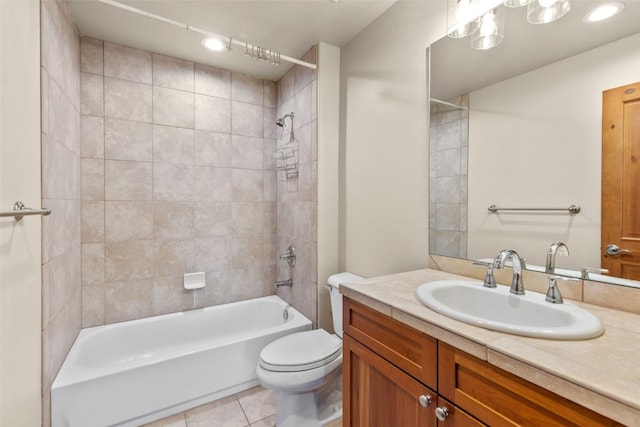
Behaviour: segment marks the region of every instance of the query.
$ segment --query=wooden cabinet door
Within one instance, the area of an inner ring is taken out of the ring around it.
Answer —
[[[443,343],[439,343],[438,352],[439,361],[438,390],[441,395],[490,426],[568,427],[587,427],[622,426],[618,423],[492,365]]]
[[[445,410],[446,418],[442,421],[438,421],[438,427],[483,427],[485,425],[445,399],[439,396],[437,400],[437,407],[441,410]]]
[[[435,412],[436,394],[428,388],[413,378],[346,334],[344,334],[343,349],[343,373],[344,377],[343,400],[343,426],[348,427],[418,427],[437,427]],[[429,396],[431,403],[425,407],[420,403],[420,396]]]

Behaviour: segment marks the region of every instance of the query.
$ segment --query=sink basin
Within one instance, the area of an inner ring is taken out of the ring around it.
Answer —
[[[545,295],[529,291],[520,296],[509,293],[509,287],[485,288],[480,281],[445,280],[430,282],[420,285],[416,291],[416,296],[420,302],[429,308],[441,314],[473,325],[511,334],[541,338],[563,340],[579,340],[592,338],[602,335],[604,329],[599,319],[588,311],[569,303],[559,304],[552,304],[545,301]]]

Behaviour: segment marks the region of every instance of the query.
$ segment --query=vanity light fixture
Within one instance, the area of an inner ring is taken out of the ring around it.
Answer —
[[[498,45],[504,40],[504,28],[505,14],[504,7],[513,8],[527,6],[527,19],[530,23],[537,24],[553,22],[566,14],[570,9],[570,0],[447,0],[447,35],[452,38],[461,38],[471,35],[471,47],[478,50],[486,50]]]
[[[601,21],[612,17],[620,13],[625,8],[625,4],[621,2],[610,2],[597,6],[588,12],[583,18],[583,22],[588,23],[592,23]]]
[[[201,44],[206,48],[213,51],[220,51],[225,50],[226,46],[222,41],[217,38],[211,37],[207,37],[201,41]]]
[[[570,9],[570,0],[535,0],[528,4],[527,17],[528,22],[535,24],[543,24],[552,22],[564,16]]]
[[[495,47],[503,41],[504,33],[505,11],[503,7],[498,7],[484,14],[480,19],[480,28],[471,36],[471,47],[477,50],[486,50]]]

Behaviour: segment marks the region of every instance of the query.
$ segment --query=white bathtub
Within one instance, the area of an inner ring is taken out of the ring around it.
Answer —
[[[311,321],[275,295],[251,300],[97,327],[82,330],[52,385],[51,396],[52,427],[137,426],[245,390],[258,384],[255,371],[261,349],[276,338],[295,332],[311,329]]]

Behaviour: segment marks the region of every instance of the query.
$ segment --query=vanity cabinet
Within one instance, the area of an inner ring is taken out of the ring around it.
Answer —
[[[583,407],[412,328],[398,321],[345,297],[343,317],[344,328],[343,349],[344,388],[343,393],[343,425],[347,427],[438,426],[474,427],[479,426],[622,426],[616,422]]]

